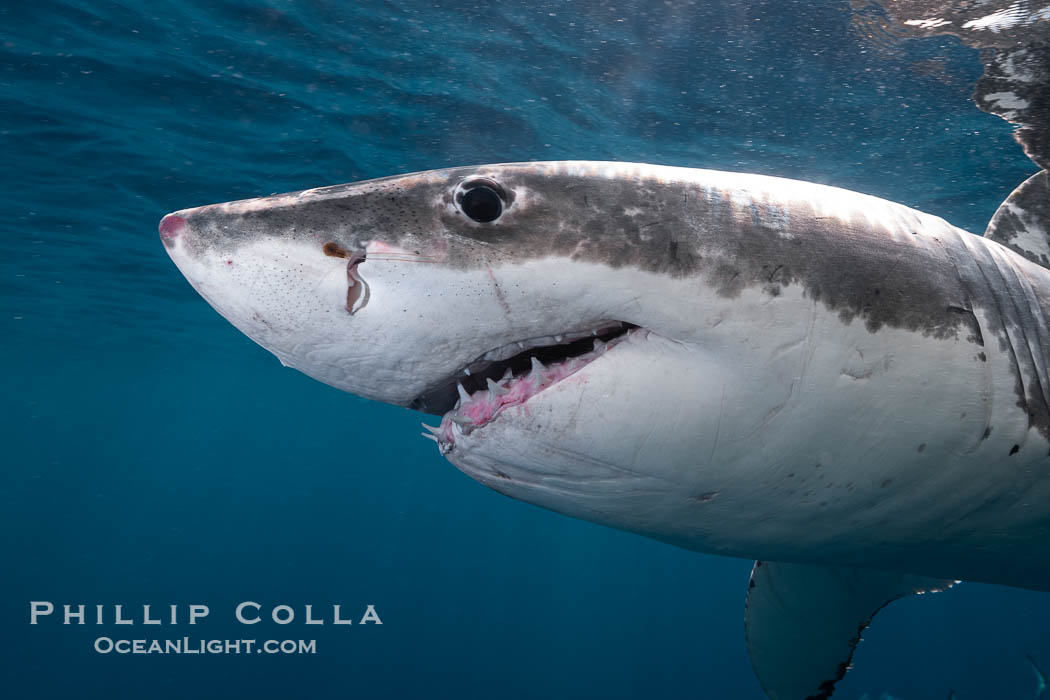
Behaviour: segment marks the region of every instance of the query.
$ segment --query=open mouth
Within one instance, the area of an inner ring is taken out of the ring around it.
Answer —
[[[431,413],[443,414],[441,425],[437,427],[424,425],[430,432],[423,435],[435,439],[444,452],[452,448],[456,435],[467,434],[491,421],[507,407],[522,404],[534,395],[578,371],[601,356],[638,327],[624,322],[610,322],[592,329],[520,341],[489,351],[471,363],[458,374],[418,398],[413,407]]]

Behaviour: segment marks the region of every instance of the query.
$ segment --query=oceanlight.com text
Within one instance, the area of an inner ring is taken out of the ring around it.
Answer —
[[[316,640],[265,640],[261,641],[254,639],[192,639],[188,637],[177,639],[114,639],[105,636],[95,639],[94,650],[101,654],[169,654],[184,655],[209,654],[316,654]]]

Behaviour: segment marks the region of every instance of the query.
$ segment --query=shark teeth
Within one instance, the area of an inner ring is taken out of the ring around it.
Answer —
[[[443,455],[455,448],[457,440],[490,423],[508,408],[515,407],[520,408],[535,395],[575,373],[599,358],[612,347],[630,337],[646,338],[645,329],[629,328],[623,332],[609,335],[609,331],[625,327],[622,323],[577,333],[567,333],[535,340],[546,348],[555,337],[560,341],[573,342],[586,339],[592,341],[593,349],[585,352],[578,346],[560,359],[549,359],[546,365],[536,354],[528,353],[529,369],[522,367],[523,357],[515,361],[513,367],[506,367],[501,378],[496,380],[490,363],[484,366],[479,362],[469,374],[471,379],[456,382],[456,388],[459,399],[454,408],[442,417],[441,425],[437,428],[423,424],[425,437],[435,438]],[[535,341],[519,341],[507,347],[515,348]],[[547,349],[543,357],[553,357]],[[463,385],[472,386],[472,393]],[[480,387],[484,376],[484,388]],[[511,357],[519,353],[511,352]]]
[[[532,338],[514,342],[487,352],[475,361],[502,361],[531,348],[541,347],[571,343],[582,338],[593,337],[606,332],[622,328],[624,324],[620,322],[611,322],[595,328]]]
[[[498,396],[502,396],[506,395],[510,393],[509,389],[504,388],[495,382],[490,378],[486,379],[488,391]]]

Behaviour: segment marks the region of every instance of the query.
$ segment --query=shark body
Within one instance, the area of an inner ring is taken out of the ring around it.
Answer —
[[[1033,254],[953,227],[941,219],[876,198],[830,187],[763,176],[627,163],[563,161],[446,169],[174,212],[161,222],[161,238],[179,269],[216,310],[285,363],[344,391],[442,416],[428,432],[449,462],[491,489],[550,509],[700,551],[757,560],[748,595],[748,641],[755,672],[772,698],[829,697],[870,617],[889,600],[966,579],[1050,591],[1050,273]]]

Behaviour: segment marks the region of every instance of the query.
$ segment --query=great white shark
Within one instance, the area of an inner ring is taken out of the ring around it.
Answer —
[[[455,467],[496,491],[555,511],[703,552],[756,559],[747,595],[747,643],[756,674],[770,698],[828,698],[848,667],[861,631],[880,607],[903,595],[944,589],[961,579],[1050,591],[1050,275],[1033,222],[1047,222],[1047,175],[1037,175],[1011,195],[983,238],[905,206],[843,189],[767,176],[618,162],[561,161],[500,164],[437,170],[177,211],[160,223],[161,240],[182,274],[219,313],[286,364],[346,392],[440,416],[426,433]]]

